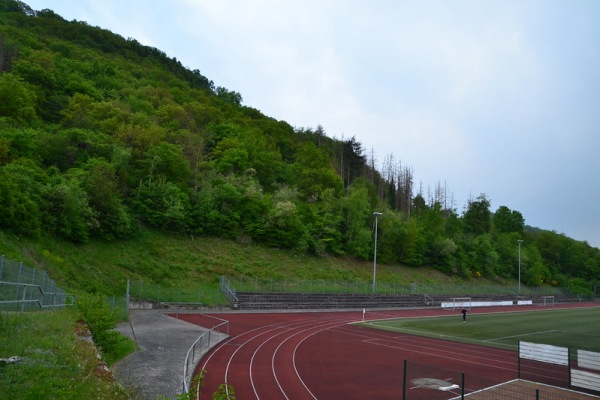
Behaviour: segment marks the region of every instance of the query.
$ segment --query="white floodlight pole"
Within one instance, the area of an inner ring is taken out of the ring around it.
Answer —
[[[380,212],[374,212],[373,214],[375,217],[375,231],[374,252],[374,257],[373,278],[373,292],[377,291],[376,290],[376,266],[377,250],[377,246],[378,224],[378,217],[382,215],[382,213]]]
[[[521,245],[523,241],[524,240],[518,240],[518,249],[519,247],[518,254],[518,293],[520,296],[521,290]]]

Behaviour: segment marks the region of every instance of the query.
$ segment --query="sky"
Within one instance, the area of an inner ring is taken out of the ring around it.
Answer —
[[[462,214],[469,199],[485,194],[494,213],[500,205],[521,213],[527,225],[558,232],[600,248],[600,0],[413,0],[251,0],[23,0],[35,10],[50,9],[66,19],[84,21],[158,49],[221,86],[242,94],[243,104],[300,129],[322,126],[328,136],[338,139],[355,137],[363,146],[367,155],[373,154],[380,171],[388,158],[412,168],[416,189],[422,188],[425,195],[437,185],[446,186],[454,201],[453,207]]]

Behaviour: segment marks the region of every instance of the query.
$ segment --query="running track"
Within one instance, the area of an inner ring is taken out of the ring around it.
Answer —
[[[402,399],[404,362],[407,361],[407,379],[406,398],[410,400],[445,400],[461,395],[459,390],[444,391],[414,387],[410,383],[413,378],[436,378],[461,386],[461,372],[465,374],[465,393],[517,378],[517,352],[378,330],[350,325],[363,320],[362,312],[315,312],[310,313],[231,313],[210,315],[230,321],[230,338],[218,345],[201,360],[199,368],[207,371],[203,392],[206,399],[224,382],[234,387],[237,400],[255,399],[266,400],[309,400]],[[455,315],[459,324],[461,316],[457,313],[436,309],[424,310],[370,311],[365,314],[365,321],[390,318]],[[491,307],[471,310],[470,315],[479,313],[536,310],[540,307]],[[207,316],[196,314],[179,314],[179,318],[199,325],[212,326]]]

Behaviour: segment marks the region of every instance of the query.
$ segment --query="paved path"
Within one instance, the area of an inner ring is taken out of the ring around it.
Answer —
[[[160,311],[142,310],[131,310],[129,317],[130,321],[119,324],[117,328],[121,333],[137,341],[139,350],[131,354],[113,366],[113,374],[118,381],[125,386],[133,389],[141,399],[152,400],[159,397],[172,399],[182,392],[183,382],[183,371],[185,359],[188,350],[194,342],[206,329],[196,325],[173,318]]]

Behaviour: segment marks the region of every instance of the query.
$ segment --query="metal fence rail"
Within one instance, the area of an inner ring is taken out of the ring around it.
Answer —
[[[14,311],[19,312],[39,310],[62,307],[66,305],[73,305],[74,301],[74,296],[66,293],[65,291],[56,285],[46,272],[25,266],[22,262],[18,262],[8,259],[4,256],[0,256],[0,311]]]
[[[183,393],[188,393],[195,369],[202,356],[213,346],[226,338],[229,334],[229,321],[214,317],[209,317],[219,321],[219,323],[208,330],[198,337],[191,346],[188,351],[184,362],[183,373]]]

